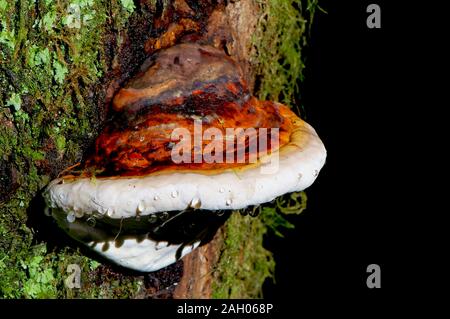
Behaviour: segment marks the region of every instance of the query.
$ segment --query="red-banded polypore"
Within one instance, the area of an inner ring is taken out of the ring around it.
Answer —
[[[114,112],[96,141],[95,148],[75,171],[67,172],[50,183],[45,192],[47,203],[58,222],[70,235],[119,265],[141,271],[154,271],[171,264],[207,239],[223,220],[218,217],[205,221],[210,216],[218,216],[207,212],[232,211],[266,203],[284,194],[303,190],[313,183],[325,162],[326,150],[315,130],[284,105],[268,101],[260,101],[251,95],[238,64],[221,51],[210,46],[195,44],[180,44],[156,53],[147,59],[135,77],[119,90],[113,101]],[[231,138],[227,127],[242,132]],[[202,130],[194,128],[201,123]],[[204,158],[206,152],[210,160]]]

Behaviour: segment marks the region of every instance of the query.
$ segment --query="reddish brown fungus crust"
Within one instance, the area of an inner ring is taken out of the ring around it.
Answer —
[[[271,102],[258,100],[251,95],[239,66],[221,50],[209,46],[197,44],[180,44],[167,49],[160,50],[145,61],[139,71],[113,98],[113,115],[97,139],[94,151],[83,164],[84,173],[96,171],[96,176],[139,176],[167,169],[211,170],[246,165],[242,163],[194,163],[194,142],[191,146],[192,163],[174,164],[171,157],[173,145],[181,141],[172,138],[173,129],[186,128],[191,134],[191,142],[208,128],[218,128],[225,137],[227,128],[255,128],[245,141],[246,164],[250,156],[250,140],[258,137],[259,128],[279,128],[279,146],[286,144],[289,140],[295,115],[285,106]],[[224,139],[223,150],[237,155],[238,145],[237,140],[231,149]],[[267,149],[259,147],[257,156],[274,150],[267,135],[268,144]],[[198,132],[194,131],[194,121],[202,121],[202,131]],[[202,140],[202,149],[211,141]]]

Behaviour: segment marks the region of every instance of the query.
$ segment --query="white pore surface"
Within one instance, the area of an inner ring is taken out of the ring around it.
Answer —
[[[99,243],[92,247],[92,249],[121,266],[143,272],[149,272],[156,271],[169,265],[177,261],[176,254],[177,250],[181,247],[181,244],[177,245],[167,245],[167,242],[158,242],[148,239],[138,242],[134,239],[126,239],[122,245],[119,248],[115,247],[115,241],[108,241],[109,247],[106,251],[102,251],[102,248],[105,242]],[[197,242],[193,245],[188,245],[183,248],[181,253],[181,257],[189,253],[196,248],[200,242]]]
[[[281,148],[279,152],[274,153],[267,157],[264,162],[269,163],[274,156],[279,156],[279,162],[278,169],[269,174],[263,171],[269,164],[255,164],[243,169],[226,169],[212,174],[195,171],[174,171],[140,177],[96,178],[78,178],[71,180],[60,178],[53,181],[46,190],[47,203],[52,207],[57,207],[67,212],[82,212],[86,214],[99,214],[118,219],[132,217],[138,214],[142,216],[165,211],[183,210],[192,205],[200,209],[211,210],[239,209],[272,201],[275,198],[284,194],[303,190],[313,183],[325,162],[326,156],[325,147],[313,128],[305,122],[298,120],[298,130],[292,134],[291,142]]]

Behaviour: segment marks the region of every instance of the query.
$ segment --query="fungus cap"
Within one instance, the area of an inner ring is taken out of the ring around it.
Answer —
[[[260,159],[258,163],[229,169],[199,170],[167,170],[134,177],[76,178],[57,178],[48,187],[49,203],[51,207],[58,207],[67,212],[80,210],[85,214],[105,215],[116,219],[143,216],[160,212],[184,210],[190,207],[206,210],[225,210],[239,209],[268,202],[284,194],[303,190],[313,183],[325,162],[326,151],[315,131],[309,124],[299,119],[295,119],[296,126],[292,133],[291,140],[277,151]],[[278,169],[271,173],[263,168],[278,160]]]

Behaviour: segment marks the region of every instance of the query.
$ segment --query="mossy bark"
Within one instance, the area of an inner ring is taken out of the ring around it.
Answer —
[[[109,103],[116,89],[133,74],[145,57],[161,47],[173,45],[182,38],[198,32],[208,43],[222,48],[241,63],[251,86],[260,97],[275,99],[292,105],[298,92],[296,84],[303,67],[301,54],[306,32],[317,1],[279,0],[204,1],[173,0],[110,1],[90,0],[53,1],[49,0],[0,0],[0,298],[90,298],[243,297],[261,297],[262,282],[273,274],[275,265],[270,252],[263,248],[263,237],[267,230],[290,225],[276,214],[290,206],[295,213],[302,210],[297,199],[280,201],[262,207],[259,219],[234,213],[210,244],[201,247],[178,263],[155,273],[137,274],[116,267],[98,259],[66,237],[46,216],[40,193],[41,189],[62,170],[79,162],[87,148],[91,145],[108,114]],[[69,276],[68,267],[73,263],[81,268],[81,288],[68,288],[65,282]],[[182,19],[194,21],[196,26]]]

